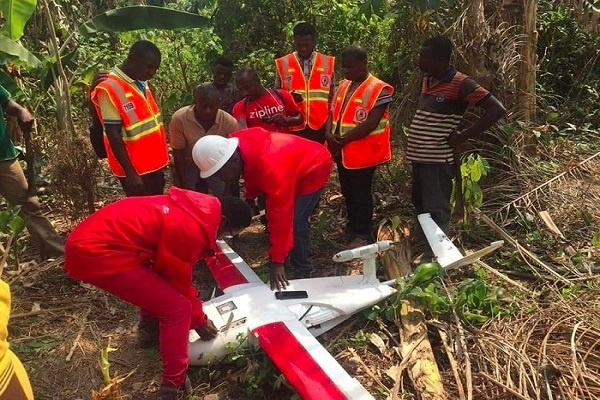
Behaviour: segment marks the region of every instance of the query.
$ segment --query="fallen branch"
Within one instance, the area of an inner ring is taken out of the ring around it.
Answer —
[[[462,323],[455,309],[452,297],[447,287],[442,280],[442,284],[445,290],[449,300],[452,305],[452,311],[456,324],[458,331],[459,336],[459,340],[462,350],[464,357],[465,367],[465,371],[467,390],[467,400],[473,400],[473,391],[472,372],[470,356],[469,354]]]
[[[10,316],[11,321],[12,320],[25,317],[34,316],[50,312],[62,311],[63,310],[72,308],[76,307],[76,305],[72,305],[70,306],[60,307],[48,309],[43,309],[27,312],[14,314]]]
[[[541,260],[534,254],[530,251],[524,247],[514,238],[509,234],[504,229],[499,226],[490,218],[484,214],[480,210],[478,214],[481,219],[485,223],[491,228],[495,231],[505,240],[518,250],[521,255],[525,255],[551,275],[555,277],[558,280],[570,286],[570,281],[559,274],[552,268]]]
[[[421,340],[414,342],[411,347],[407,349],[406,354],[402,360],[398,367],[397,378],[396,376],[395,383],[391,395],[391,399],[394,400],[398,399],[398,394],[400,387],[401,376],[408,364],[411,360],[412,354],[416,347],[420,345],[424,338],[421,338]]]
[[[528,400],[531,399],[520,394],[516,391],[489,375],[483,372],[477,372],[477,375],[479,375],[483,377],[492,383],[505,390],[512,394],[514,396],[520,399],[524,400]]]
[[[480,266],[497,277],[518,288],[522,291],[533,295],[533,292],[521,284],[511,279],[506,275],[500,272],[481,260],[480,260],[475,264]]]
[[[0,276],[2,275],[4,267],[6,266],[6,261],[10,251],[12,243],[15,238],[16,234],[15,235],[14,233],[8,236],[6,247],[4,251],[0,260]]]
[[[455,379],[460,400],[464,400],[466,398],[465,396],[464,387],[458,371],[458,365],[451,348],[450,345],[448,336],[445,331],[441,328],[436,326],[441,339],[453,373]]]
[[[580,167],[586,163],[599,156],[600,156],[600,152],[598,152],[593,155],[576,164],[572,167],[558,175],[543,183],[509,203],[504,206],[497,211],[496,214],[500,214],[504,210],[509,208],[513,206],[517,203],[547,186],[562,178],[573,170]]]
[[[77,335],[70,350],[65,359],[66,362],[69,362],[71,359],[85,329],[87,325],[87,319],[89,314],[91,310],[91,307],[89,307],[83,316],[82,321],[80,324],[80,327]]]
[[[339,338],[350,330],[355,324],[358,320],[358,318],[354,318],[352,321],[342,328],[338,334],[334,337],[326,347],[328,351],[329,351],[332,345],[336,343]]]

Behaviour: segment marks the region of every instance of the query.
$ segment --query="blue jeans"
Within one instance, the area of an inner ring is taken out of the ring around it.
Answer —
[[[295,271],[308,272],[312,271],[313,267],[309,258],[310,248],[309,221],[313,211],[323,191],[323,187],[311,193],[297,196],[294,205],[294,213],[293,234],[294,246],[290,254],[290,264],[294,267]]]

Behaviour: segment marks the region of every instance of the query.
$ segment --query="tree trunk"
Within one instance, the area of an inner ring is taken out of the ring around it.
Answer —
[[[401,351],[403,358],[409,357],[408,372],[410,378],[418,392],[420,400],[444,400],[448,398],[444,388],[440,373],[428,337],[428,332],[423,311],[412,301],[402,302],[401,311],[401,326],[400,333],[402,346]]]
[[[519,71],[517,83],[517,102],[519,109],[523,111],[523,121],[528,124],[535,121],[536,101],[535,83],[536,81],[536,48],[538,33],[536,28],[537,16],[537,0],[521,0],[522,14],[521,24],[523,31],[523,38],[520,50],[521,58],[518,65]],[[527,145],[531,141],[526,141]]]
[[[524,122],[527,127],[535,121],[536,105],[536,94],[535,90],[537,57],[536,56],[536,47],[538,35],[536,28],[537,0],[502,0],[502,19],[510,26],[515,26],[515,32],[518,36],[518,42],[516,46],[519,56],[516,66],[515,87],[515,100],[512,115],[512,119]],[[533,142],[533,135],[529,132],[525,132],[520,142],[522,149],[527,152]]]
[[[492,85],[493,75],[486,65],[486,58],[488,55],[488,41],[490,37],[490,30],[485,18],[485,12],[484,0],[465,0],[464,4],[460,30],[462,34],[461,43],[464,50],[463,58],[468,74],[472,76],[483,86],[489,89]]]

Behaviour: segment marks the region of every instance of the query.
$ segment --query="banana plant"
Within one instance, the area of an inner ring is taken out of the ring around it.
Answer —
[[[209,18],[195,14],[177,10],[153,6],[129,6],[104,12],[81,24],[59,47],[60,59],[76,57],[77,47],[73,50],[68,47],[78,38],[81,40],[105,32],[123,32],[144,29],[157,29],[172,30],[188,28],[202,28],[210,24]],[[0,0],[0,8],[6,21],[0,30],[0,65],[15,64],[34,69],[39,69],[45,67],[55,68],[58,61],[57,56],[51,47],[49,50],[50,55],[41,59],[17,41],[23,34],[24,27],[35,9],[37,0]],[[46,80],[44,75],[40,80]]]
[[[36,6],[37,0],[0,0],[0,10],[5,21],[0,30],[0,34],[12,40],[17,40],[21,38],[23,34],[25,25],[35,10]]]

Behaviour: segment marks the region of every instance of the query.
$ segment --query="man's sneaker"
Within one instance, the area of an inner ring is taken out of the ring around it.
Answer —
[[[156,348],[159,344],[159,324],[158,320],[142,319],[138,325],[138,344],[140,348],[145,349]]]
[[[156,400],[189,400],[191,395],[192,390],[191,383],[188,376],[182,386],[178,388],[170,386],[165,385],[161,385],[158,391]]]

